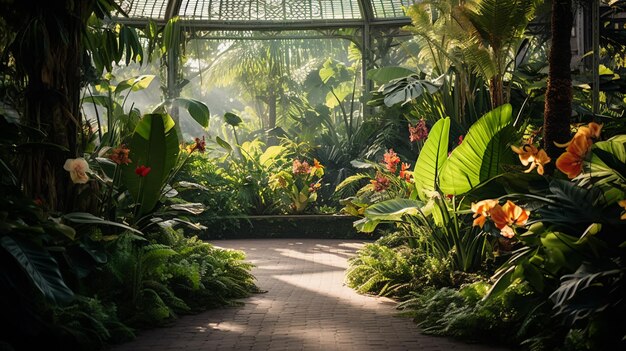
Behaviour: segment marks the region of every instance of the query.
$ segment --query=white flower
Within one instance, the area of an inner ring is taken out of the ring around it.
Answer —
[[[75,159],[67,159],[64,165],[64,169],[70,173],[71,179],[74,183],[78,184],[82,184],[86,183],[89,179],[86,173],[90,171],[88,164],[84,158],[77,158]]]

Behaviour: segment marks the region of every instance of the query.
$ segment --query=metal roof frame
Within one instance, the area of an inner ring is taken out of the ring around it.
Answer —
[[[332,28],[361,28],[368,26],[400,27],[411,23],[409,17],[396,15],[402,10],[395,8],[415,2],[408,0],[334,0],[338,2],[358,3],[360,18],[305,19],[299,18],[278,20],[274,19],[258,20],[248,20],[204,19],[190,18],[181,14],[181,7],[184,1],[190,2],[194,0],[167,0],[164,12],[162,10],[165,0],[159,1],[152,1],[153,6],[149,16],[131,17],[116,16],[113,21],[134,26],[142,26],[151,21],[163,25],[173,17],[179,16],[181,25],[186,28],[200,30],[308,30]],[[121,7],[133,10],[133,6],[141,5],[144,9],[150,4],[150,0],[117,0]],[[393,8],[392,15],[388,17],[375,16],[380,12],[387,16],[387,12],[382,4],[386,3]],[[219,2],[221,7],[223,2],[227,4],[229,0],[196,0],[204,5],[206,1],[210,4]],[[259,0],[255,2],[271,2],[284,4],[287,0]],[[161,10],[157,10],[157,15],[164,14],[161,18],[154,15],[155,8],[159,3]],[[332,0],[317,0],[318,3],[330,3]],[[316,0],[309,0],[310,4]],[[379,5],[374,7],[373,2]]]

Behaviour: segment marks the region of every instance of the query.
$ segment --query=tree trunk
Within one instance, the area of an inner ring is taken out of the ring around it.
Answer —
[[[277,115],[277,97],[275,91],[270,91],[268,95],[267,103],[268,103],[269,116],[268,131],[276,127]],[[268,138],[268,145],[277,145],[277,140],[275,134],[270,134]]]
[[[551,29],[552,35],[549,59],[549,71],[546,96],[545,101],[543,135],[544,147],[548,155],[552,160],[545,171],[549,174],[553,171],[556,160],[563,150],[555,145],[555,142],[564,143],[568,141],[570,136],[570,118],[572,110],[572,89],[570,68],[571,54],[571,32],[573,24],[572,0],[553,0],[552,9],[552,20]]]
[[[63,169],[66,159],[82,156],[80,137],[82,125],[80,111],[81,70],[84,51],[81,42],[86,20],[91,11],[92,1],[78,1],[73,6],[56,2],[44,2],[33,4],[33,11],[30,18],[25,18],[23,23],[30,23],[20,33],[20,48],[16,56],[16,64],[23,69],[27,80],[25,100],[24,122],[29,126],[40,129],[46,135],[40,140],[28,140],[35,143],[23,153],[21,177],[24,193],[35,199],[39,199],[51,210],[64,212],[75,210],[78,191],[87,185],[75,185],[71,182],[68,172]],[[37,142],[55,145],[47,146]]]
[[[502,76],[497,75],[489,80],[490,90],[490,95],[492,104],[492,108],[494,109],[504,104],[504,93]]]

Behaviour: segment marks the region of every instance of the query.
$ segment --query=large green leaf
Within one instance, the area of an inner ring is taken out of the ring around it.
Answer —
[[[234,127],[236,127],[243,122],[241,118],[237,115],[233,113],[229,112],[226,112],[224,115],[224,119],[226,123]]]
[[[89,213],[79,212],[74,212],[63,215],[63,218],[70,221],[75,223],[86,224],[107,225],[119,227],[136,233],[142,235],[144,234],[136,229],[119,222],[109,221]]]
[[[434,190],[437,177],[447,158],[449,138],[450,118],[447,117],[436,122],[433,126],[424,145],[421,150],[415,165],[413,173],[418,196],[423,200],[427,199],[425,192]]]
[[[167,177],[176,164],[179,151],[178,138],[174,127],[175,123],[168,114],[146,114],[137,126],[130,142],[130,157],[133,162],[128,165],[122,167],[122,179],[136,202],[141,205],[141,214],[148,213],[153,209],[160,197],[162,188]],[[152,168],[147,176],[141,177],[135,173],[135,169],[141,165]]]
[[[626,198],[626,135],[619,135],[606,141],[601,141],[594,144],[592,151],[591,158],[584,171],[579,177],[581,187],[591,184],[601,188],[608,204],[613,203]]]
[[[512,120],[512,109],[510,104],[505,104],[487,113],[471,126],[461,145],[454,149],[441,170],[439,178],[439,184],[442,191],[447,194],[462,194],[483,182],[501,173],[503,164],[512,162],[514,153],[508,148],[508,143],[514,134],[514,130],[511,126]]]
[[[425,93],[432,94],[436,92],[442,86],[446,76],[443,75],[433,80],[422,80],[416,75],[411,75],[399,79],[395,79],[380,87],[379,91],[383,92],[385,105],[390,106],[400,103],[405,104],[420,96]]]
[[[194,99],[186,98],[177,98],[172,101],[173,105],[181,106],[186,109],[194,120],[203,127],[205,128],[209,126],[210,113],[209,108],[202,102]]]
[[[425,205],[422,201],[399,198],[384,201],[373,205],[367,208],[364,213],[366,217],[373,220],[388,221],[400,221],[404,215],[417,215],[420,208]]]
[[[0,238],[0,244],[10,255],[14,257],[35,286],[47,299],[56,303],[62,303],[72,301],[74,294],[72,291],[65,283],[62,276],[56,261],[45,248],[32,242],[19,238],[6,235]]]
[[[140,76],[123,81],[119,83],[115,89],[115,94],[118,94],[125,90],[129,89],[129,88],[133,91],[137,91],[145,89],[151,84],[155,77],[154,75],[140,75]]]
[[[367,77],[375,82],[384,84],[389,82],[394,79],[397,79],[405,77],[416,74],[415,71],[407,68],[396,66],[389,66],[375,69],[371,69],[367,71]]]
[[[268,147],[265,151],[259,158],[259,164],[264,165],[262,166],[268,167],[272,166],[281,156],[287,152],[286,148],[280,145],[272,146]]]

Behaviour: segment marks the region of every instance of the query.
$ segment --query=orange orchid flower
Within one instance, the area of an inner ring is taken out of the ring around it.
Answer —
[[[489,200],[483,200],[476,203],[471,203],[471,210],[475,213],[473,217],[475,218],[473,222],[473,226],[478,226],[483,227],[487,216],[489,215],[489,211],[497,205],[498,205],[498,200],[487,199]]]
[[[568,176],[568,178],[572,179],[579,175],[582,172],[583,162],[592,145],[592,141],[584,134],[579,134],[577,133],[567,146],[566,152],[559,156],[556,162],[556,167]]]
[[[540,150],[535,146],[530,143],[528,143],[521,146],[522,147],[511,146],[512,150],[517,153],[521,162],[525,166],[531,165],[524,173],[528,173],[537,168],[538,174],[543,175],[544,173],[544,165],[550,162],[551,160],[543,149]]]
[[[618,204],[620,206],[626,210],[626,199],[619,201]],[[623,211],[620,217],[620,220],[626,220],[626,211]]]
[[[577,131],[572,140],[568,141],[567,143],[561,144],[555,142],[555,145],[559,147],[568,147],[572,143],[574,138],[581,136],[583,136],[588,139],[591,144],[593,139],[599,139],[603,125],[594,122],[590,122],[587,126],[581,126]]]
[[[483,227],[487,217],[491,218],[495,225],[500,231],[501,235],[508,238],[513,238],[515,234],[511,226],[514,225],[520,226],[525,225],[529,217],[530,212],[516,205],[509,200],[505,204],[501,206],[497,200],[484,200],[472,205],[472,211],[475,212],[473,225]]]
[[[411,165],[403,162],[401,164],[401,169],[399,175],[399,177],[403,179],[408,182],[410,181],[411,177],[411,172],[407,170],[409,169]]]

